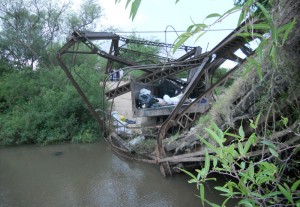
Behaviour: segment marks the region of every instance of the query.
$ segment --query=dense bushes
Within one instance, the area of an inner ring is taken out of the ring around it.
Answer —
[[[5,72],[0,78],[1,87],[0,92],[0,145],[25,144],[34,143],[45,144],[69,141],[78,142],[90,142],[96,139],[101,134],[96,122],[93,118],[81,99],[61,69],[57,68],[52,70],[41,70],[34,71],[30,70],[14,71],[9,73]],[[99,87],[100,74],[93,70],[82,67],[76,69],[76,73],[82,78],[78,80],[94,106],[99,108],[101,103],[101,91]]]

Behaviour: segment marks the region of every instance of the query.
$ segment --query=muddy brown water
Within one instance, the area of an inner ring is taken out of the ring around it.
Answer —
[[[198,193],[195,186],[187,183],[188,177],[182,174],[167,178],[162,177],[157,166],[153,165],[125,160],[113,154],[104,141],[91,144],[74,144],[52,145],[43,147],[37,146],[27,146],[0,148],[0,207],[47,207],[57,207],[108,206],[117,207],[121,206],[146,207],[177,207],[201,206],[201,201],[194,195]],[[212,191],[212,186],[207,189],[208,197],[213,201],[220,201],[222,198]]]

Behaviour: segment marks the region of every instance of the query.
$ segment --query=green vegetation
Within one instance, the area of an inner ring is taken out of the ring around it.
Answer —
[[[63,72],[60,68],[54,68],[51,70],[43,70],[33,71],[29,69],[20,71],[13,71],[2,75],[0,79],[1,86],[0,95],[0,109],[1,113],[0,120],[0,144],[4,145],[37,143],[42,144],[54,143],[70,141],[77,142],[90,142],[96,139],[101,134],[97,125],[74,88],[70,83]],[[82,82],[83,89],[87,92],[92,103],[100,108],[99,104],[101,95],[98,84],[100,78],[96,76],[94,71],[82,67],[77,69],[77,73],[94,84],[90,86]]]
[[[96,0],[84,0],[75,11],[71,2],[62,3],[58,0],[51,0],[47,1],[41,0],[3,0],[0,4],[0,85],[0,145],[31,144],[43,144],[66,142],[92,142],[102,135],[99,126],[92,116],[73,86],[57,63],[56,56],[57,51],[61,48],[66,40],[74,30],[94,30],[103,15],[102,9]],[[100,85],[100,81],[104,80],[104,69],[107,62],[95,55],[65,54],[63,60],[95,109],[104,109],[108,106],[101,106],[108,104],[103,101],[103,90]],[[150,62],[157,61],[156,56],[159,52],[158,47],[130,44],[123,47],[130,50],[151,54]],[[130,55],[122,50],[120,55],[135,62],[145,61],[145,55]],[[85,45],[76,45],[69,50],[88,51]],[[133,72],[132,76],[140,76],[139,72]],[[129,38],[140,39],[132,34]],[[115,65],[115,69],[122,66]]]
[[[57,66],[56,57],[56,52],[62,45],[61,41],[65,39],[73,29],[91,29],[95,27],[95,23],[102,15],[102,8],[93,0],[84,0],[78,12],[73,11],[70,3],[59,3],[55,0],[46,1],[40,0],[24,0],[20,1],[12,0],[3,0],[0,4],[0,21],[1,25],[0,36],[0,60],[0,85],[0,145],[31,144],[43,144],[66,142],[92,142],[101,135],[101,131],[88,110],[60,67]],[[100,70],[95,70],[103,65],[96,56],[79,56],[69,55],[65,60],[68,65],[72,66],[72,72],[95,108],[101,108],[103,94],[101,94],[99,83],[103,75]]]
[[[235,198],[240,200],[238,205],[245,206],[270,206],[276,204],[284,204],[287,206],[292,206],[299,205],[300,179],[294,175],[288,176],[285,175],[288,165],[295,165],[297,161],[290,159],[297,154],[298,150],[296,146],[291,147],[282,145],[279,149],[273,141],[267,139],[259,140],[255,131],[247,138],[242,125],[240,126],[237,134],[232,134],[227,131],[223,132],[213,121],[209,128],[204,129],[214,143],[200,136],[198,137],[207,147],[204,166],[201,170],[196,170],[197,176],[183,169],[180,169],[193,178],[188,183],[196,183],[200,193],[200,197],[203,207],[205,203],[211,206],[218,206],[205,198],[205,192],[204,188],[205,182],[217,179],[209,175],[215,173],[226,175],[228,178],[226,182],[223,186],[215,186],[214,188],[220,192],[220,194],[227,197],[221,205],[225,207],[230,198]],[[260,115],[254,120],[250,120],[250,126],[253,130],[257,130],[260,119]],[[256,154],[261,152],[259,148],[265,149],[265,156],[261,159],[255,159]],[[282,118],[282,123],[287,124],[288,119]],[[281,154],[287,153],[289,150],[289,155],[284,158]]]

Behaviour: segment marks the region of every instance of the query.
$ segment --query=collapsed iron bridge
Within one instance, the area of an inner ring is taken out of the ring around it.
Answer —
[[[226,37],[210,51],[202,53],[201,47],[180,46],[179,49],[184,50],[186,54],[176,59],[165,57],[155,56],[155,59],[160,61],[150,64],[134,62],[120,56],[120,51],[136,54],[140,54],[140,52],[130,50],[123,46],[127,44],[138,44],[154,46],[166,48],[173,48],[173,44],[168,44],[142,40],[135,40],[123,37],[116,34],[104,32],[74,31],[66,44],[57,52],[57,60],[64,71],[101,127],[104,127],[104,135],[118,153],[133,159],[141,160],[146,162],[159,164],[161,172],[165,175],[171,175],[174,171],[174,166],[179,163],[185,163],[197,162],[201,152],[193,152],[189,155],[185,154],[170,157],[166,151],[163,144],[163,139],[167,137],[169,132],[175,130],[178,132],[188,129],[198,120],[201,115],[209,110],[212,100],[212,93],[215,88],[221,84],[238,69],[241,64],[254,52],[249,46],[249,42],[254,39],[246,39],[238,35],[243,32],[248,23],[244,22]],[[156,137],[157,142],[156,151],[156,156],[140,157],[137,155],[132,155],[132,152],[125,142],[110,129],[111,117],[104,114],[99,115],[97,111],[92,105],[73,76],[68,66],[64,62],[62,57],[66,54],[95,54],[107,60],[105,74],[109,77],[116,63],[124,65],[127,69],[136,70],[140,70],[144,72],[141,76],[113,89],[111,89],[105,92],[106,98],[110,100],[123,94],[131,92],[132,100],[132,109],[134,117],[147,117],[148,120],[143,127],[151,129],[151,135]],[[162,88],[166,87],[174,89],[171,95],[182,94],[180,101],[175,105],[153,108],[138,108],[135,100],[141,88],[150,89],[157,97],[162,96]],[[213,85],[211,81],[213,76],[216,71],[227,59],[238,63],[235,67],[230,70]],[[99,40],[111,41],[109,52],[104,51],[93,42]],[[184,71],[188,71],[188,77],[185,82],[175,76]],[[74,50],[75,45],[84,44],[88,50]],[[244,54],[245,58],[238,57],[235,53],[238,50]],[[150,54],[142,54],[151,59],[154,56]],[[192,98],[192,101],[186,101]]]

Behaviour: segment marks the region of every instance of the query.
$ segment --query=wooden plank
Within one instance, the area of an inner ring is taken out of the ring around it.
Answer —
[[[131,148],[127,142],[123,140],[123,139],[114,132],[111,133],[111,138],[121,147],[124,149],[126,149],[129,153],[133,154],[135,153],[133,149],[131,149]]]

